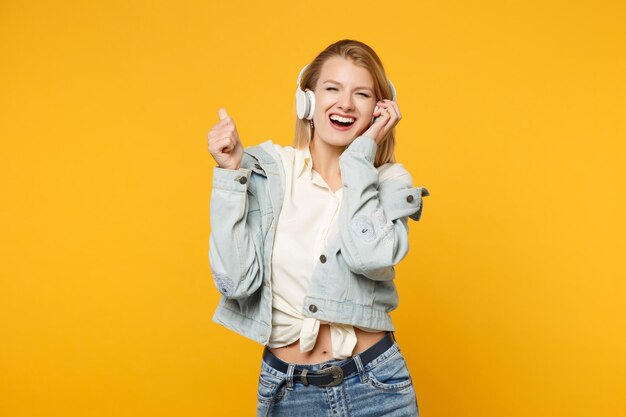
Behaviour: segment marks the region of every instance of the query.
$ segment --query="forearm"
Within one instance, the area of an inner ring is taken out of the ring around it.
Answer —
[[[379,186],[378,171],[373,164],[377,146],[373,139],[361,135],[344,152],[340,158],[340,164],[343,186],[343,198],[340,213],[341,225],[340,229],[343,254],[350,268],[354,271],[375,280],[386,280],[393,279],[392,267],[405,257],[408,251],[408,222],[406,217],[391,219],[386,213],[379,197]]]
[[[260,211],[248,192],[248,187],[251,173],[249,169],[241,168],[237,170],[231,170],[214,167],[213,186],[210,205],[211,229],[209,247],[209,257],[215,283],[219,291],[228,298],[240,298],[248,296],[255,292],[261,284],[262,274],[262,242],[260,238]]]

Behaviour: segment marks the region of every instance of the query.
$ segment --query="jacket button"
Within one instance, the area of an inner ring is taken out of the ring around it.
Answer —
[[[247,182],[247,178],[242,176],[243,177],[241,177],[237,179],[240,183],[241,184],[245,184]]]
[[[318,310],[316,305],[312,304],[309,306],[309,310],[313,313],[317,312],[317,310]]]
[[[409,197],[408,195],[406,199],[407,201],[407,202],[411,203],[414,199],[413,195],[409,195]]]
[[[261,168],[261,166],[257,163],[256,162],[254,166],[256,166],[254,167],[260,170]]]
[[[325,255],[322,254],[320,257],[320,259],[321,263],[325,263],[327,259]]]

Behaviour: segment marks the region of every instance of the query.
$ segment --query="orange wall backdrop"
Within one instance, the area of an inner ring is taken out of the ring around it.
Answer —
[[[421,222],[411,222],[411,252],[397,269],[401,302],[394,316],[398,339],[413,376],[422,417],[626,416],[626,269],[625,265],[626,95],[626,13],[623,1],[431,2],[272,2],[54,1],[24,2],[4,0],[0,4],[0,411],[2,417],[99,417],[253,415],[262,347],[210,322],[219,295],[213,284],[208,263],[209,209],[213,162],[207,150],[206,135],[223,105],[235,120],[245,146],[271,139],[286,146],[293,140],[295,83],[299,70],[327,45],[345,37],[367,42],[379,53],[396,88],[403,119],[398,126],[398,158],[412,173],[416,184],[430,189]]]

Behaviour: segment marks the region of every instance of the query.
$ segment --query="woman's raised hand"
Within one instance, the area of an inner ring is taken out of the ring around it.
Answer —
[[[380,144],[381,142],[386,136],[398,123],[402,117],[397,102],[388,99],[384,99],[376,104],[380,109],[373,114],[374,118],[380,116],[379,120],[372,124],[362,136],[369,136],[373,138],[377,144]]]
[[[224,108],[218,109],[219,122],[215,124],[208,134],[208,149],[214,159],[221,168],[234,170],[239,169],[243,154],[243,146],[239,138],[234,121],[233,121]]]

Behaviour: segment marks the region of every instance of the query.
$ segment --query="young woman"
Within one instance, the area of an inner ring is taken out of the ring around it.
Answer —
[[[408,254],[408,219],[420,220],[423,196],[430,195],[425,187],[414,187],[410,173],[394,159],[394,128],[401,118],[392,83],[387,80],[381,60],[369,46],[354,40],[343,40],[330,45],[299,73],[297,91],[297,114],[294,146],[281,146],[270,141],[244,149],[234,123],[223,108],[218,110],[220,120],[208,134],[208,149],[218,165],[214,168],[211,201],[211,233],[208,252],[214,281],[222,296],[213,320],[265,346],[258,384],[258,416],[418,416],[418,405],[407,365],[393,336],[394,328],[388,313],[398,306],[394,266]]]

